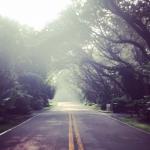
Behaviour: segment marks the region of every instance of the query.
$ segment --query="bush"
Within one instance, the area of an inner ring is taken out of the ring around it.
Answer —
[[[106,110],[106,103],[102,103],[101,105],[101,109],[104,110]]]
[[[4,117],[7,118],[7,116],[10,116],[8,115],[14,113],[21,114],[25,114],[30,112],[31,111],[30,102],[31,96],[26,93],[26,92],[22,90],[21,85],[17,82],[15,80],[14,85],[15,86],[10,89],[8,97],[5,98],[1,100],[0,106],[3,107],[3,112],[1,112]]]
[[[48,106],[48,100],[49,98],[53,98],[55,93],[55,88],[50,86],[44,82],[42,78],[38,75],[33,73],[27,73],[19,77],[19,81],[21,85],[22,85],[24,90],[28,92],[27,93],[31,95],[34,98],[31,101],[31,107],[36,110],[42,109],[43,107]]]
[[[15,105],[14,112],[18,114],[29,114],[31,111],[30,103],[30,99],[29,99],[26,97],[27,98],[23,97],[18,97],[16,100]]]
[[[150,96],[148,96],[143,99],[138,100],[138,107],[139,105],[138,110],[138,115],[140,119],[146,121],[150,121]]]
[[[31,102],[32,96],[27,93],[27,92],[23,90],[22,86],[17,82],[15,82],[15,84],[11,91],[10,99],[11,100],[7,101],[6,105],[7,107],[7,111],[10,112],[20,114],[26,114],[30,113],[31,109]]]
[[[35,99],[37,100],[33,99],[32,98],[31,105],[32,109],[37,110],[39,110],[43,108],[44,104],[43,105],[43,100],[41,99]]]
[[[113,112],[116,113],[126,113],[137,114],[137,115],[140,120],[149,121],[150,121],[150,96],[146,96],[142,99],[132,100],[128,100],[124,97],[120,97],[113,99],[113,105],[112,103],[113,108]]]
[[[127,101],[128,103],[126,96],[121,96],[123,97],[118,97],[113,99],[112,102],[113,100],[112,105],[112,109],[114,113],[123,113],[127,111],[126,107]]]
[[[7,118],[7,116],[10,116],[10,114],[26,114],[30,113],[32,109],[37,110],[39,110],[43,108],[44,107],[49,105],[48,100],[49,98],[53,98],[55,93],[55,88],[50,86],[44,82],[42,78],[36,74],[30,73],[26,73],[18,78],[18,82],[15,78],[10,85],[10,80],[6,79],[4,83],[0,85],[1,88],[2,86],[4,90],[1,91],[0,96],[0,118],[8,119]],[[4,87],[5,84],[5,89]]]

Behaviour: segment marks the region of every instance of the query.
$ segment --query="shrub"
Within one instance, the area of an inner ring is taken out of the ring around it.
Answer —
[[[30,99],[25,96],[26,97],[22,96],[24,97],[18,97],[16,100],[15,105],[14,112],[18,114],[27,114],[31,112],[30,101]]]
[[[127,111],[126,107],[127,101],[128,103],[126,96],[121,96],[123,97],[118,97],[113,99],[112,102],[112,109],[114,113],[123,113]]]
[[[11,105],[9,106],[11,106],[8,110],[18,114],[25,114],[30,113],[31,109],[31,102],[32,96],[27,93],[27,92],[23,90],[21,85],[17,82],[16,83],[16,84],[14,88],[12,89],[11,96],[11,101],[10,99]]]
[[[140,119],[146,121],[150,121],[150,96],[147,96],[143,99],[138,100],[138,107],[139,105],[138,110],[138,115]]]
[[[49,98],[53,98],[55,93],[55,88],[50,86],[44,82],[44,80],[38,75],[34,73],[27,73],[19,77],[19,81],[21,85],[22,85],[24,90],[28,92],[27,93],[33,97],[31,101],[31,105],[32,109],[39,110],[37,109],[42,109],[43,107],[48,106],[48,100]]]
[[[106,103],[101,103],[101,108],[102,110],[106,110]]]
[[[39,110],[43,108],[44,104],[43,103],[43,99],[35,99],[37,100],[33,99],[32,98],[31,105],[32,109],[37,110]]]

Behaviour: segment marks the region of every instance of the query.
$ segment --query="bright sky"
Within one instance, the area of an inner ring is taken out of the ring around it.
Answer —
[[[38,30],[42,28],[48,23],[52,21],[58,17],[60,12],[64,9],[70,4],[71,4],[71,0],[0,0],[0,15],[5,16],[6,16],[19,22],[22,24],[25,24],[33,27]]]

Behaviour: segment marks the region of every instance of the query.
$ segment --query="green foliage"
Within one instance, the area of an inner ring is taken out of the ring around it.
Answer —
[[[39,110],[43,108],[44,104],[43,103],[43,99],[32,99],[31,101],[31,105],[32,109],[37,110]]]
[[[30,100],[27,96],[21,97],[17,96],[19,97],[16,97],[15,106],[14,111],[13,109],[14,113],[21,114],[27,114],[31,112]]]
[[[130,117],[120,117],[116,119],[119,119],[124,122],[129,124],[130,125],[131,125],[137,128],[142,129],[146,131],[150,132],[150,127],[149,123],[141,121],[136,118]]]
[[[91,32],[91,38],[87,45],[88,45],[85,49],[85,58],[84,56],[80,67],[79,67],[81,71],[78,75],[78,85],[82,90],[86,98],[91,102],[97,103],[97,98],[99,103],[105,108],[105,104],[108,102],[112,103],[114,112],[122,113],[134,113],[138,115],[142,118],[144,117],[148,118],[147,102],[145,102],[145,95],[150,95],[150,72],[149,68],[150,52],[150,34],[148,26],[149,24],[150,18],[148,15],[149,6],[150,6],[148,1],[138,0],[140,1],[112,0],[94,0],[88,0],[82,3],[77,1],[77,11],[79,14],[80,20],[84,21],[89,27]]]
[[[77,1],[76,6],[68,8],[62,13],[58,19],[48,25],[41,31],[35,31],[31,28],[21,25],[11,20],[1,17],[0,18],[0,111],[0,115],[4,116],[7,112],[26,113],[30,112],[33,109],[40,109],[48,105],[48,99],[52,99],[56,93],[56,88],[50,85],[45,82],[46,77],[50,68],[50,73],[60,70],[65,68],[75,70],[74,67],[78,68],[76,74],[77,82],[77,86],[80,87],[85,99],[93,103],[101,104],[102,109],[105,109],[107,103],[113,103],[113,108],[115,112],[126,112],[133,111],[143,118],[149,116],[149,102],[145,99],[145,95],[150,95],[150,73],[149,62],[150,46],[149,21],[150,19],[148,13],[150,3],[142,0],[134,2],[123,0],[94,0],[87,0],[83,2]]]
[[[138,100],[137,104],[138,102],[138,111],[139,117],[143,120],[150,121],[150,96],[145,96],[144,99],[143,99]]]
[[[36,31],[26,26],[23,26],[16,22],[0,16],[0,117],[4,118],[4,119],[8,117],[11,113],[23,114],[30,113],[32,109],[40,109],[48,105],[48,99],[54,97],[55,92],[55,88],[45,83],[45,80],[47,72],[47,67],[49,64],[40,52],[42,51],[37,48],[37,44],[39,46],[40,41]],[[33,72],[29,73],[24,74],[24,72]],[[47,55],[42,52],[45,56]],[[37,52],[38,49],[38,54]]]
[[[130,113],[131,115],[135,114],[142,120],[146,121],[150,121],[150,98],[149,96],[145,96],[143,99],[131,100],[127,100],[129,99],[125,96],[121,97],[115,98],[114,97],[112,105],[113,107],[113,112],[118,113]]]
[[[145,84],[143,80],[143,76],[137,72],[133,69],[129,67],[120,67],[119,69],[119,73],[121,76],[121,80],[123,84],[127,94],[130,95],[131,98],[134,99],[138,99],[143,98],[145,94],[146,94],[144,90]]]
[[[106,103],[102,103],[101,105],[101,109],[104,110],[106,110]]]
[[[42,78],[38,75],[33,73],[27,73],[19,77],[19,81],[21,85],[22,85],[24,90],[27,91],[28,94],[32,96],[31,105],[32,108],[35,109],[41,109],[45,106],[48,106],[48,100],[49,98],[53,98],[53,97],[55,93],[55,89],[53,86],[53,88],[45,83]]]
[[[117,97],[112,100],[112,104],[113,112],[118,113],[122,113],[127,111],[126,108],[126,104],[128,104],[128,100],[126,96],[121,96],[123,97]]]
[[[32,96],[28,94],[27,93],[27,92],[23,90],[22,86],[16,81],[14,86],[11,91],[10,99],[6,104],[7,108],[7,112],[21,114],[25,114],[30,113],[31,109],[30,103]]]

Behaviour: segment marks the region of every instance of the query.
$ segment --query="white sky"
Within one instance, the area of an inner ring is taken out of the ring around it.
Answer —
[[[71,0],[0,0],[0,15],[8,17],[17,21],[21,23],[21,24],[25,24],[33,27],[38,30],[42,28],[48,23],[52,21],[58,17],[60,12],[64,9],[70,4],[71,4]]]

